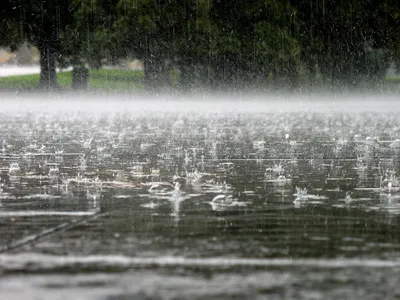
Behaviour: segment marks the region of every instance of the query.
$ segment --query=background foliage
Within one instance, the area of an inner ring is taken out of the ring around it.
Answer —
[[[303,84],[325,83],[355,85],[367,81],[380,81],[391,62],[400,65],[400,6],[397,0],[344,1],[316,0],[129,0],[5,0],[0,9],[0,45],[15,48],[26,41],[39,48],[41,56],[41,85],[52,89],[56,84],[54,69],[56,65],[98,69],[103,65],[117,64],[120,59],[135,58],[143,61],[146,88],[156,90],[176,86],[182,89],[204,88],[209,89],[229,89],[277,87],[293,88]],[[170,76],[173,72],[180,74],[177,82]]]

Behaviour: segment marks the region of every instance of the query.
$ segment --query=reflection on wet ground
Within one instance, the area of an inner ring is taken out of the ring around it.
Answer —
[[[15,291],[22,284],[41,299],[54,298],[56,292],[67,290],[79,299],[101,298],[108,299],[181,299],[246,297],[254,299],[266,296],[278,299],[334,299],[341,297],[372,299],[377,295],[400,297],[400,292],[393,281],[399,269],[399,246],[400,185],[397,179],[400,154],[400,119],[396,114],[299,112],[283,113],[99,113],[41,113],[15,112],[1,115],[0,173],[1,177],[0,196],[0,292],[6,299],[21,298]],[[379,281],[384,285],[371,292],[366,286]],[[47,275],[55,271],[61,275]],[[346,280],[348,288],[341,286]]]
[[[226,268],[211,271],[205,267],[179,268],[171,268],[133,269],[123,272],[113,272],[109,270],[98,273],[81,272],[74,275],[68,275],[72,270],[64,270],[63,274],[50,274],[10,275],[0,279],[0,286],[3,296],[7,299],[21,299],[21,296],[32,298],[31,292],[35,292],[36,299],[62,299],[70,296],[76,299],[191,299],[254,299],[336,299],[344,298],[359,299],[376,299],[380,297],[387,299],[397,299],[400,295],[398,283],[399,269],[398,263],[395,267],[378,264],[372,265],[350,264],[349,266],[333,267],[328,263],[317,261],[308,265],[298,265],[294,266],[271,264],[260,269],[254,268]]]
[[[79,274],[74,276],[62,275],[49,275],[11,276],[4,280],[0,280],[0,288],[6,299],[21,299],[15,296],[17,291],[25,290],[27,297],[29,291],[35,291],[37,299],[54,299],[56,292],[60,300],[64,297],[73,297],[78,300],[83,299],[100,299],[115,300],[138,299],[280,299],[339,299],[351,296],[351,299],[376,299],[380,297],[387,299],[395,299],[399,297],[400,293],[397,281],[400,270],[391,268],[376,268],[372,273],[370,268],[357,267],[357,268],[330,269],[318,268],[273,268],[266,270],[246,270],[217,272],[213,274],[206,271],[196,270],[181,270],[161,269],[154,272],[143,270],[131,271],[120,274],[107,273],[93,274]]]

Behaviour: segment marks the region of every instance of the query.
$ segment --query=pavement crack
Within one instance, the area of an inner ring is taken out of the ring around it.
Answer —
[[[45,229],[39,233],[30,235],[22,238],[18,240],[0,248],[0,254],[8,252],[22,247],[31,244],[33,244],[48,236],[64,231],[68,230],[76,226],[84,224],[97,219],[104,216],[108,215],[108,212],[104,213],[99,213],[92,215],[88,217],[81,218],[60,224],[54,227]]]

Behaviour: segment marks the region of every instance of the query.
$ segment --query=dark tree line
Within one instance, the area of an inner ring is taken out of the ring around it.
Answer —
[[[13,49],[17,48],[20,43],[26,41],[38,48],[40,53],[40,61],[41,71],[39,85],[42,87],[54,87],[56,84],[56,62],[61,53],[61,34],[73,20],[73,13],[70,9],[70,1],[56,0],[52,1],[40,0],[4,0],[0,12],[0,18],[1,22],[0,29],[0,44],[11,47]]]
[[[104,64],[115,63],[124,58],[137,58],[143,60],[146,83],[149,89],[158,89],[171,86],[171,70],[179,70],[178,87],[184,89],[206,87],[210,89],[276,86],[294,87],[307,82],[324,81],[343,84],[356,84],[361,81],[381,79],[390,63],[395,62],[400,67],[400,3],[396,0],[354,0],[350,1],[320,0],[126,0],[3,0],[0,9],[0,45],[15,48],[25,40],[39,49],[41,69],[40,86],[53,89],[56,85],[55,64],[63,66],[70,65],[77,69],[97,68]]]

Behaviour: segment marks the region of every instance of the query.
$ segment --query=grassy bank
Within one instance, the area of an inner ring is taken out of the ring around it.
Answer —
[[[130,70],[106,69],[102,69],[98,70],[90,70],[88,85],[89,89],[94,90],[109,90],[128,91],[143,90],[143,80],[144,76],[142,71]],[[5,77],[0,77],[0,90],[33,90],[37,89],[39,78],[39,74],[34,74],[32,75],[21,75]],[[70,90],[72,83],[72,72],[62,72],[57,74],[57,82],[62,90]]]
[[[144,75],[143,71],[114,69],[102,69],[98,70],[90,70],[89,75],[88,88],[92,91],[110,91],[125,92],[140,91],[144,89]],[[39,73],[32,75],[18,75],[6,77],[0,77],[0,91],[34,91],[38,89]],[[368,92],[372,91],[400,93],[400,76],[392,76],[386,78],[383,82],[375,83],[361,83],[356,87],[352,90]],[[351,87],[336,85],[328,85],[321,82],[308,84],[297,91],[313,91],[317,92],[326,91],[352,91]],[[61,90],[67,91],[72,89],[72,71],[57,73],[57,80]],[[171,71],[172,86],[176,87],[179,79],[179,72]],[[270,90],[274,90],[273,86]]]

